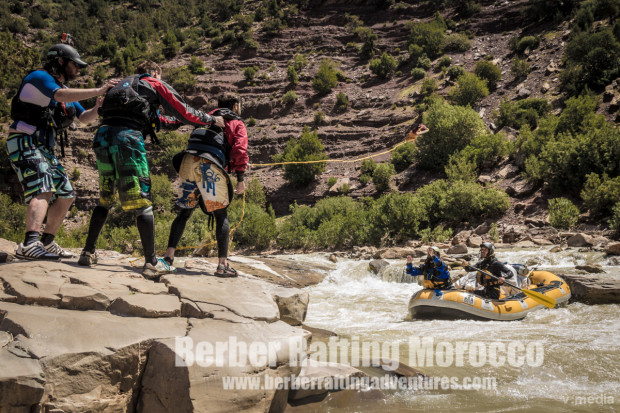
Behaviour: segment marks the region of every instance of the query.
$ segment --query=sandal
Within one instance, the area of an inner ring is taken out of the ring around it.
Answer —
[[[237,271],[230,267],[228,263],[224,266],[225,265],[218,265],[216,272],[214,274],[215,276],[223,278],[228,278],[237,277],[238,275]]]

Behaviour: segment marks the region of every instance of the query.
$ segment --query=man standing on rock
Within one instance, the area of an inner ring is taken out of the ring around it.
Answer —
[[[73,47],[67,44],[57,44],[49,49],[43,70],[34,70],[26,76],[12,102],[11,115],[13,119],[6,144],[11,164],[17,174],[24,191],[25,201],[28,206],[26,214],[26,232],[24,242],[19,245],[15,256],[21,259],[58,261],[72,256],[55,242],[54,238],[75,198],[75,193],[62,165],[56,157],[55,149],[58,137],[64,153],[64,131],[76,118],[83,123],[89,123],[97,119],[97,111],[102,103],[101,97],[92,109],[85,110],[77,101],[103,95],[107,90],[115,85],[118,80],[111,80],[101,87],[88,89],[68,88],[65,83],[77,78],[80,69],[87,66]],[[44,232],[41,238],[39,232],[47,214],[47,219]]]
[[[144,251],[145,263],[142,273],[145,278],[157,280],[161,275],[177,271],[162,259],[157,259],[155,252],[155,228],[152,208],[150,172],[144,144],[144,135],[150,135],[156,141],[155,130],[162,126],[178,126],[185,123],[197,127],[214,124],[224,127],[223,117],[213,116],[188,106],[173,88],[161,80],[161,68],[153,62],[145,61],[136,70],[137,74],[124,78],[113,88],[108,91],[99,112],[103,116],[102,125],[94,136],[93,148],[96,155],[100,181],[100,200],[91,217],[86,244],[77,264],[88,266],[96,263],[95,246],[100,233],[118,193],[123,210],[135,212],[136,222]],[[158,110],[160,106],[175,118],[161,116]]]
[[[229,228],[227,208],[232,198],[232,185],[225,168],[235,173],[237,178],[236,194],[244,194],[244,175],[249,159],[247,153],[248,138],[246,128],[240,116],[241,110],[241,100],[236,94],[226,94],[218,98],[218,108],[210,114],[223,116],[226,125],[222,129],[218,125],[207,128],[197,128],[190,136],[186,150],[176,155],[172,161],[181,179],[178,198],[176,202],[178,213],[171,226],[167,251],[164,258],[168,264],[172,265],[176,248],[181,238],[187,222],[196,207],[200,206],[205,213],[213,215],[216,223],[216,237],[218,252],[218,265],[215,275],[219,277],[237,277],[237,271],[230,267],[227,261],[229,238]]]

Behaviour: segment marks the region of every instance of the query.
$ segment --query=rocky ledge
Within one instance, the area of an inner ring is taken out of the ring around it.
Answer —
[[[238,258],[234,265],[241,271],[238,278],[221,279],[212,276],[216,266],[213,260],[189,259],[178,273],[165,276],[158,283],[144,279],[132,265],[129,257],[109,252],[93,269],[78,266],[75,259],[60,263],[15,261],[0,266],[0,412],[146,412],[283,411],[304,403],[302,394],[271,388],[226,390],[225,377],[258,381],[304,375],[303,364],[291,358],[296,352],[291,350],[292,345],[307,345],[313,334],[302,327],[308,304],[308,293],[298,288],[321,280],[324,274],[297,268],[294,262]],[[238,347],[238,363],[232,362],[227,353],[214,353],[213,357],[198,357],[200,351],[207,355],[221,343],[232,345],[231,338],[240,343],[268,343],[275,348],[267,357],[251,357],[262,354],[250,348]],[[3,239],[2,246],[12,246]]]

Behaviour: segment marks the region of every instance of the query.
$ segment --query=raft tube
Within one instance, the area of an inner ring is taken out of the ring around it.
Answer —
[[[424,289],[414,294],[409,303],[409,316],[413,319],[462,319],[507,321],[523,319],[529,312],[545,307],[521,292],[496,300],[486,299],[464,290],[441,290],[438,295],[436,290]],[[556,300],[556,307],[567,302],[571,296],[571,290],[564,280],[548,271],[534,271],[531,277],[531,289],[541,293]]]

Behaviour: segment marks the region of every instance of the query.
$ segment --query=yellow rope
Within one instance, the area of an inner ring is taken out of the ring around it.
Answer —
[[[302,164],[325,163],[329,162],[338,163],[353,163],[383,155],[392,152],[397,148],[409,142],[413,142],[417,137],[419,135],[427,131],[417,133],[410,132],[410,133],[405,140],[397,144],[388,150],[375,154],[353,159],[332,159],[308,161],[296,161],[272,163],[256,164],[251,164],[251,168],[262,167],[295,164]],[[229,248],[232,241],[232,237],[234,232],[241,224],[243,220],[245,212],[245,191],[243,195],[242,211],[242,215],[239,222],[234,228],[230,230],[229,237]],[[205,247],[216,243],[218,241],[211,241],[211,242],[199,245],[200,246],[189,246],[178,248],[175,250],[196,249],[201,249]],[[134,266],[134,262],[144,258],[142,257],[130,261],[132,266]],[[157,251],[157,255],[165,252],[165,249],[161,251]]]

